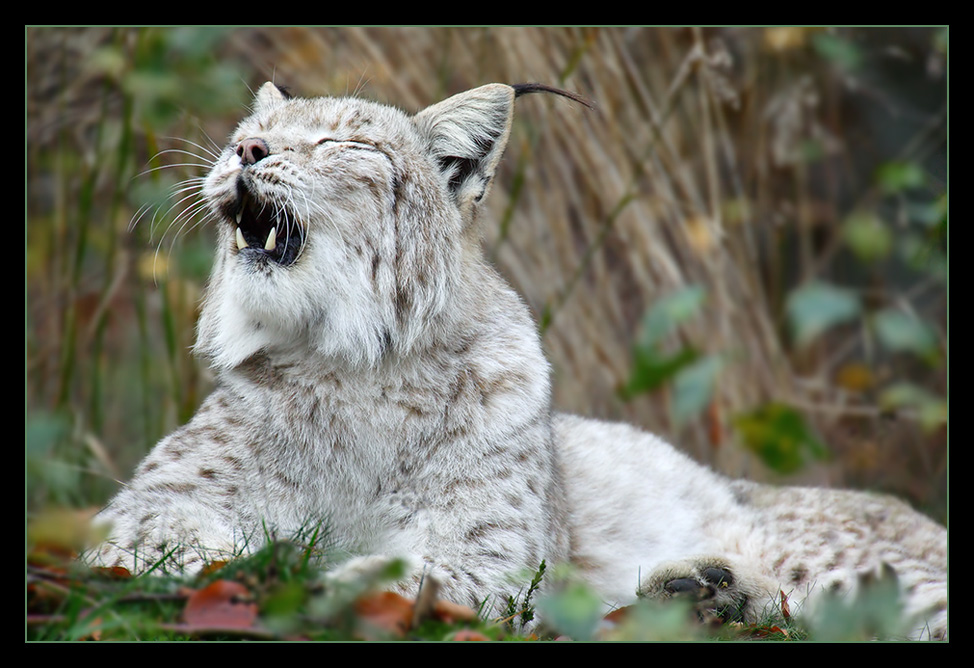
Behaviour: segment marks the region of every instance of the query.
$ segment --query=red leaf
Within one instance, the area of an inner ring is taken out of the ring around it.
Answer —
[[[631,606],[624,606],[613,610],[606,614],[603,619],[608,622],[615,624],[622,623],[631,612]]]
[[[227,565],[230,562],[223,560],[216,560],[218,561],[209,562],[203,566],[199,574],[201,576],[206,576],[211,575]]]
[[[433,616],[438,620],[450,624],[458,622],[469,622],[477,619],[477,612],[469,607],[457,604],[444,600],[437,600],[434,606],[434,611]]]
[[[131,572],[126,568],[121,566],[103,567],[93,567],[91,570],[105,577],[116,579],[128,579],[132,577]]]
[[[363,596],[356,601],[355,610],[360,621],[371,629],[399,636],[404,636],[411,626],[413,615],[413,601],[393,592],[379,592]]]
[[[491,639],[478,631],[467,629],[456,631],[452,638],[453,641],[488,641]]]
[[[242,584],[227,580],[218,580],[200,590],[193,592],[188,599],[183,615],[186,623],[192,627],[238,628],[250,628],[258,616],[258,608],[251,598],[250,593]]]

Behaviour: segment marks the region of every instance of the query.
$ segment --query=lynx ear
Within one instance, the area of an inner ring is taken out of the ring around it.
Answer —
[[[287,94],[272,82],[265,82],[259,89],[255,96],[253,104],[253,108],[255,112],[265,111],[279,104],[288,98]]]
[[[429,142],[430,152],[448,178],[451,193],[466,218],[469,208],[484,197],[507,142],[511,127],[515,89],[504,84],[490,84],[455,95],[420,112],[414,117],[417,126]]]

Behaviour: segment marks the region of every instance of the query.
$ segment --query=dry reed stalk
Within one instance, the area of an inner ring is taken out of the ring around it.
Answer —
[[[221,47],[221,57],[244,65],[251,87],[271,78],[301,95],[357,93],[413,111],[455,92],[494,80],[509,83],[535,81],[575,91],[596,102],[595,112],[563,99],[535,97],[519,101],[514,134],[490,199],[484,225],[485,242],[494,260],[540,318],[551,318],[543,337],[553,365],[555,402],[559,408],[593,416],[624,419],[663,433],[695,456],[729,472],[762,475],[740,448],[729,447],[731,417],[770,399],[787,400],[804,408],[819,428],[836,438],[844,417],[879,414],[874,407],[860,405],[843,414],[844,397],[829,376],[848,355],[795,356],[785,335],[781,309],[786,291],[801,276],[822,273],[831,256],[814,252],[814,221],[821,207],[833,224],[838,216],[836,204],[812,195],[809,176],[798,166],[775,163],[802,139],[804,95],[826,92],[802,87],[801,70],[788,39],[803,39],[803,34],[760,31],[629,28],[282,28],[234,30]],[[706,352],[731,356],[718,382],[710,410],[682,428],[673,424],[666,392],[621,400],[617,394],[632,370],[632,344],[644,312],[663,295],[692,284],[706,289],[707,308],[680,328],[673,346],[692,344]],[[234,118],[204,119],[206,134],[219,144]],[[797,264],[782,251],[781,234],[794,232],[803,245]],[[850,351],[860,344],[854,335],[835,350]],[[945,460],[938,454],[930,465],[935,473]],[[824,469],[808,474],[826,481]],[[904,440],[918,434],[907,425]]]

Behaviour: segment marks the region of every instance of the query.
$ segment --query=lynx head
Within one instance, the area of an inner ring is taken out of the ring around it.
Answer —
[[[462,302],[462,284],[477,280],[469,271],[480,264],[473,222],[509,136],[515,95],[544,87],[492,84],[461,93],[412,115],[387,106],[355,98],[291,99],[270,82],[258,90],[251,115],[241,122],[205,180],[202,193],[219,228],[216,258],[200,321],[197,349],[219,367],[232,367],[262,349],[295,348],[371,364],[391,350],[406,354]]]

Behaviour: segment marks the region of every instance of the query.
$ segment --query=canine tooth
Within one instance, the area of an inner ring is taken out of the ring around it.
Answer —
[[[273,251],[276,247],[276,227],[272,227],[267,237],[265,244],[264,249],[268,251]]]
[[[236,244],[239,250],[249,247],[245,240],[239,227],[236,227]]]

